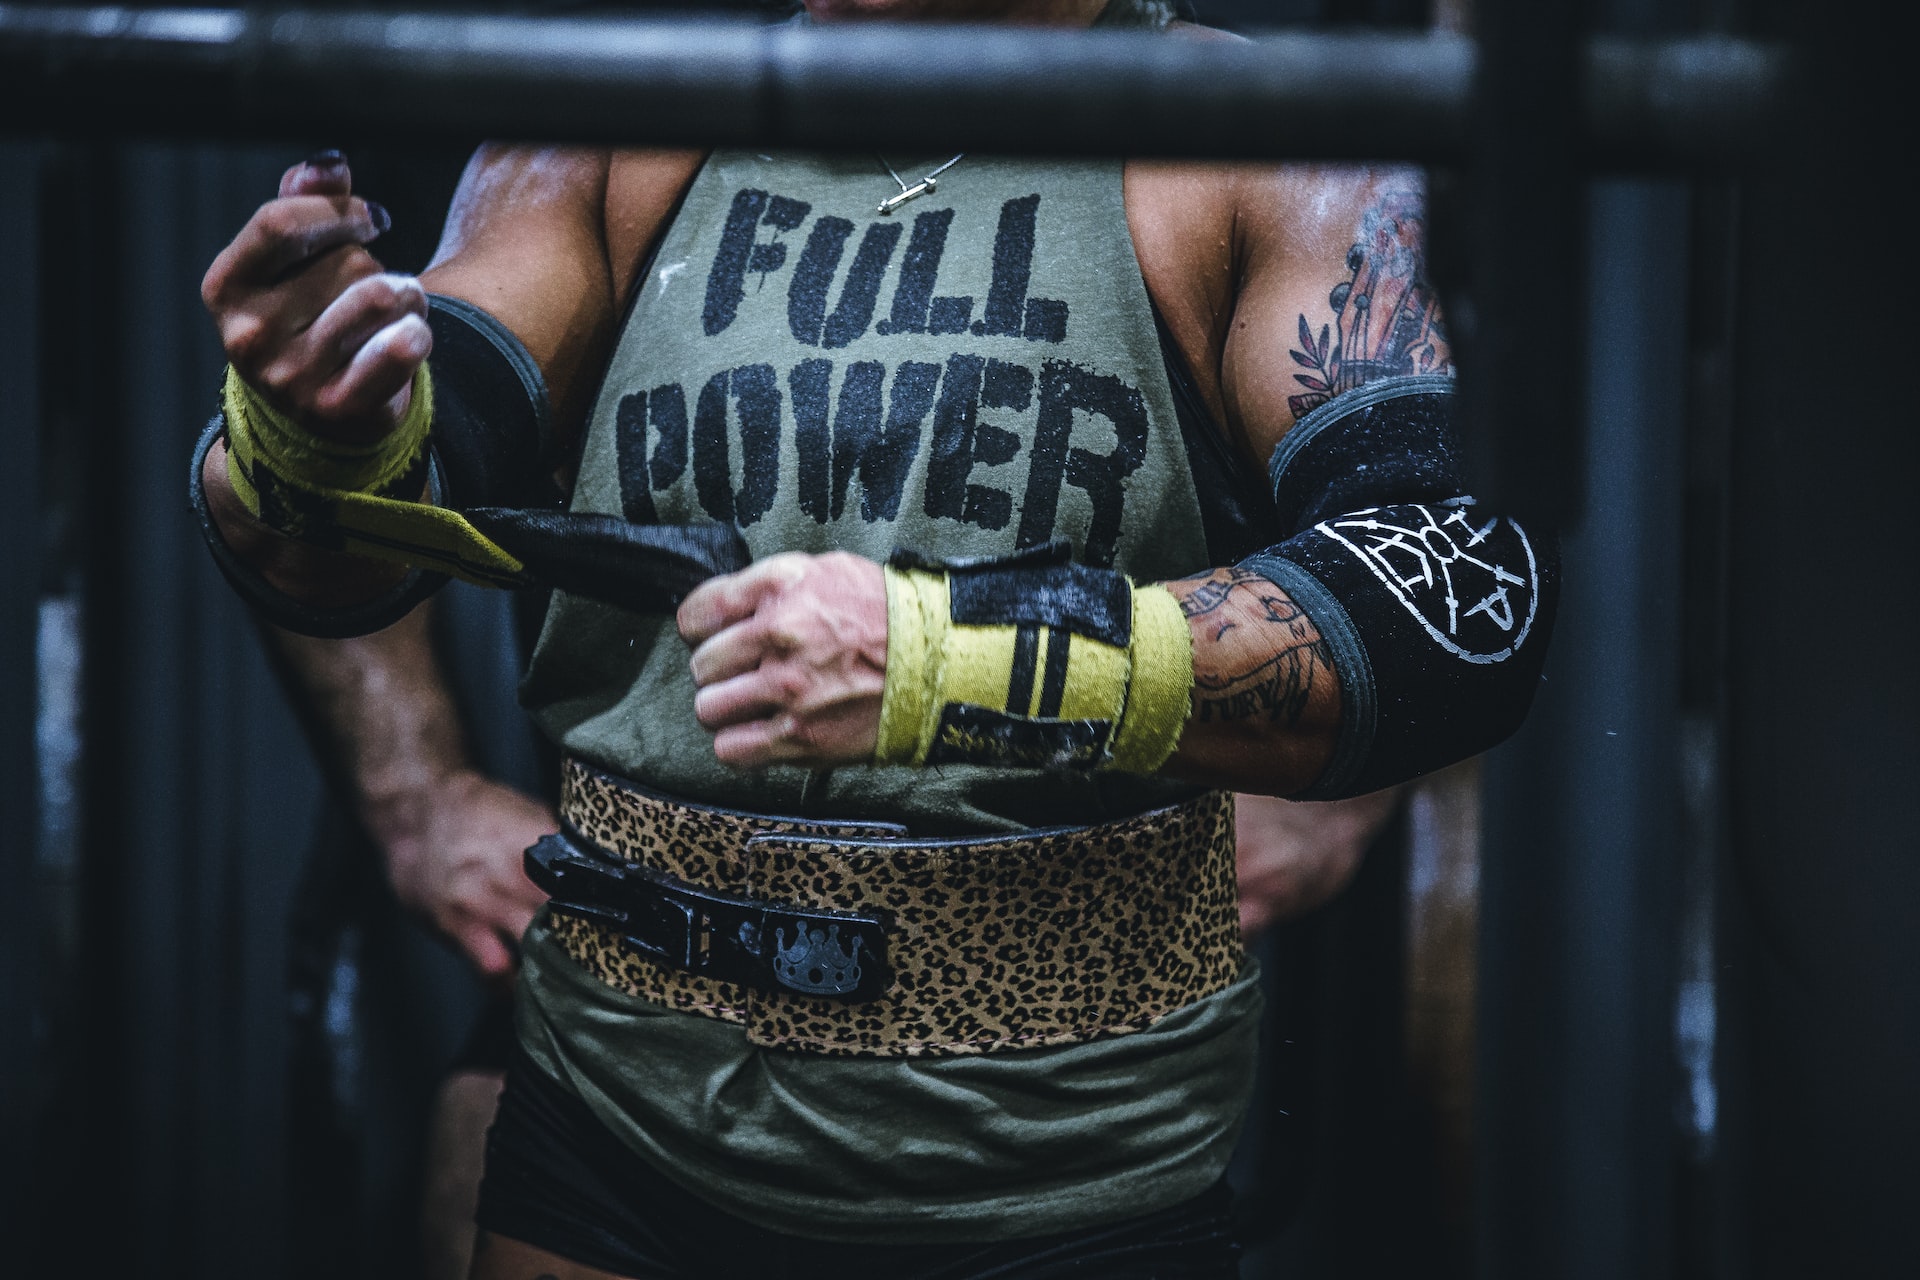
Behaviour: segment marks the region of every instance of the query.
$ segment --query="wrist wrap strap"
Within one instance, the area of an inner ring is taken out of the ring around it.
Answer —
[[[404,419],[387,438],[367,446],[345,445],[317,437],[271,407],[230,367],[223,392],[230,482],[249,512],[283,534],[328,549],[399,562],[496,588],[527,585],[526,565],[478,530],[459,512],[411,500],[423,488],[433,405],[431,378],[424,364],[414,381],[412,401]]]
[[[921,766],[956,763],[1050,769],[1112,769],[1143,774],[1155,772],[1173,752],[1187,717],[1193,657],[1187,624],[1178,602],[1159,585],[1135,587],[1120,573],[1067,563],[1068,544],[1059,543],[995,560],[938,562],[898,552],[886,569],[889,630],[887,675],[874,762]]]

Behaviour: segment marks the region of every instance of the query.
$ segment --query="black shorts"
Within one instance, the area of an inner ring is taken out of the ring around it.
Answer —
[[[1239,1248],[1230,1232],[1230,1194],[1224,1181],[1190,1202],[1138,1218],[1044,1237],[972,1244],[876,1245],[825,1242],[778,1233],[711,1206],[665,1177],[599,1122],[584,1103],[553,1081],[516,1048],[495,1122],[490,1134],[476,1220],[483,1230],[537,1247],[578,1263],[639,1280],[692,1277],[702,1280],[793,1280],[860,1275],[923,1280],[1227,1280],[1238,1275]]]

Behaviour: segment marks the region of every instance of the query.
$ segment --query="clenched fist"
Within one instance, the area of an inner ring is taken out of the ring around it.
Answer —
[[[716,732],[714,751],[722,763],[743,768],[785,763],[815,766],[864,762],[872,756],[876,740],[887,664],[887,605],[882,566],[854,555],[784,553],[703,584],[684,601],[677,615],[680,633],[694,649],[691,661],[696,686],[695,712],[702,725]]]
[[[403,418],[410,400],[412,379],[431,349],[426,293],[416,278],[386,272],[365,246],[388,228],[385,209],[351,194],[351,172],[338,152],[325,152],[285,172],[276,199],[262,206],[211,266],[202,284],[202,298],[215,320],[227,357],[241,376],[274,406],[317,435],[347,443],[365,443],[380,439]]]

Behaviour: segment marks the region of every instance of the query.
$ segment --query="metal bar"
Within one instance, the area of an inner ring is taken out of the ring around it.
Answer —
[[[1564,527],[1578,507],[1582,432],[1579,405],[1587,239],[1577,152],[1581,115],[1577,86],[1585,6],[1522,0],[1478,0],[1474,14],[1483,52],[1472,138],[1469,309],[1456,311],[1473,491],[1496,507]],[[1575,645],[1555,648],[1555,669],[1519,740],[1489,757],[1481,884],[1476,1073],[1476,1274],[1484,1280],[1553,1275],[1588,1280],[1598,1268],[1567,1270],[1562,1241],[1588,1242],[1582,1208],[1573,1204],[1562,1107],[1575,1079],[1566,1048],[1575,1038],[1563,997],[1572,987],[1568,939],[1577,856],[1556,821],[1566,809],[1564,729],[1553,698]],[[1579,601],[1570,589],[1563,610]]]
[[[12,921],[0,935],[0,1229],[17,1242],[25,1228],[23,1207],[31,1180],[28,1146],[40,1083],[36,1071],[41,1048],[39,951],[44,926],[38,882],[39,790],[36,681],[40,557],[38,351],[35,310],[39,293],[39,157],[25,149],[0,147],[0,165],[10,176],[0,187],[0,277],[9,282],[0,292],[0,388],[0,446],[16,478],[0,514],[0,656],[0,818],[7,828],[0,836],[0,900],[12,905]]]
[[[1476,60],[1473,42],[1450,35],[1291,34],[1244,42],[1171,39],[1147,33],[853,24],[829,28],[686,19],[584,19],[214,10],[59,9],[0,5],[0,132],[236,138],[303,136],[451,137],[756,147],[969,149],[1007,153],[1270,158],[1358,158],[1440,162],[1463,157]],[[1730,42],[1614,43],[1589,46],[1581,134],[1601,160],[1654,166],[1736,156],[1765,134],[1759,120],[1788,76],[1784,53]]]
[[[1818,157],[1818,168],[1782,166],[1748,176],[1740,200],[1729,525],[1726,682],[1729,826],[1724,881],[1722,1177],[1730,1190],[1728,1235],[1742,1280],[1784,1280],[1803,1276],[1900,1277],[1915,1269],[1911,1209],[1920,1199],[1920,1109],[1913,1086],[1920,1057],[1920,938],[1912,907],[1920,898],[1920,673],[1913,639],[1920,634],[1920,577],[1912,551],[1914,394],[1904,361],[1867,360],[1841,377],[1807,377],[1812,336],[1833,309],[1832,281],[1861,276],[1861,238],[1821,233],[1852,213],[1851,200],[1817,174],[1864,173],[1912,145],[1910,45],[1884,34],[1885,9],[1859,0],[1818,5],[1753,5],[1755,21],[1808,56],[1832,91],[1809,100],[1773,141],[1783,155]],[[1920,339],[1920,312],[1899,303],[1873,307],[1872,350],[1907,351]],[[1912,297],[1920,275],[1909,255],[1881,254],[1869,286],[1874,299]]]

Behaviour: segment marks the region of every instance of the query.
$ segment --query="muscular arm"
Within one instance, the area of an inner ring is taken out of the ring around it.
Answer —
[[[1386,376],[1450,371],[1450,354],[1423,267],[1424,212],[1418,175],[1345,169],[1296,168],[1277,171],[1242,171],[1236,188],[1233,255],[1236,279],[1229,321],[1219,348],[1218,395],[1229,434],[1259,470],[1297,419],[1340,392]],[[1263,794],[1289,794],[1311,784],[1326,766],[1341,719],[1339,684],[1326,644],[1308,614],[1277,585],[1246,568],[1222,567],[1168,585],[1188,617],[1196,661],[1191,715],[1168,773]]]
[[[298,165],[208,274],[204,293],[235,367],[311,430],[341,438],[373,438],[397,421],[400,395],[427,347],[380,339],[396,320],[424,315],[426,291],[461,298],[483,308],[513,331],[542,370],[561,432],[581,422],[619,310],[651,242],[700,160],[699,154],[487,146],[476,153],[462,177],[436,257],[417,283],[384,274],[367,247],[383,221],[353,194],[344,162]],[[376,634],[348,640],[318,640],[268,628],[271,647],[334,786],[380,849],[397,896],[462,949],[483,974],[505,974],[513,945],[543,897],[521,871],[521,851],[556,824],[546,806],[475,771],[430,638],[425,607]],[[387,590],[401,570],[387,564],[319,550],[280,536],[244,512],[228,484],[223,446],[215,448],[204,474],[210,504],[226,540],[282,591],[322,607],[353,604]]]
[[[429,291],[469,300],[505,324],[529,350],[546,378],[558,431],[569,435],[583,424],[620,315],[647,253],[704,156],[701,152],[509,147],[489,144],[475,154],[454,197],[442,241],[422,280]]]
[[[367,248],[384,219],[353,195],[344,162],[298,165],[208,274],[204,292],[235,367],[311,430],[344,438],[373,438],[397,421],[400,395],[427,345],[394,341],[393,324],[424,314],[426,290],[461,298],[484,308],[514,332],[542,369],[562,431],[581,420],[618,308],[649,243],[700,157],[679,153],[484,147],[471,160],[455,198],[441,245],[418,283],[385,274]],[[462,949],[482,973],[506,973],[513,944],[542,897],[521,872],[521,850],[555,825],[546,807],[474,770],[420,609],[382,632],[350,640],[316,640],[269,628],[269,642],[333,784],[380,849],[397,895]],[[355,604],[388,588],[401,570],[383,563],[322,551],[282,537],[246,514],[228,484],[224,450],[216,447],[203,476],[223,537],[282,591],[320,607]]]
[[[269,645],[331,784],[380,850],[390,882],[401,901],[436,927],[486,975],[503,975],[511,965],[511,949],[544,896],[523,876],[520,853],[558,825],[545,805],[477,773],[467,752],[463,730],[430,640],[430,602],[381,632],[348,640],[317,640],[268,627]]]
[[[1148,286],[1198,376],[1201,390],[1250,464],[1260,468],[1296,420],[1339,391],[1394,373],[1446,372],[1450,359],[1420,267],[1422,224],[1417,184],[1406,176],[1350,170],[1221,171],[1164,169],[1128,179],[1129,217]],[[822,556],[780,555],[700,588],[682,606],[678,621],[693,653],[697,715],[715,734],[716,755],[730,765],[851,762],[872,755],[887,672],[887,608],[879,565],[839,553]],[[1166,772],[1207,784],[1268,795],[1291,795],[1312,786],[1325,771],[1342,725],[1340,679],[1318,626],[1286,591],[1246,569],[1225,566],[1165,586],[1179,602],[1189,625],[1195,671],[1190,714]]]

